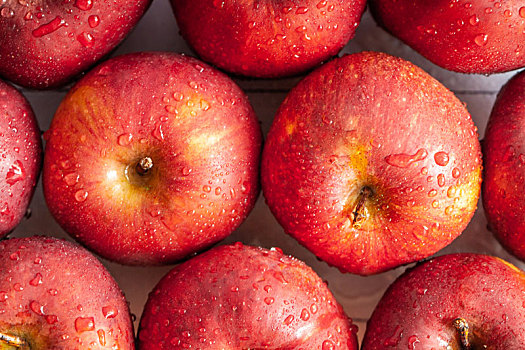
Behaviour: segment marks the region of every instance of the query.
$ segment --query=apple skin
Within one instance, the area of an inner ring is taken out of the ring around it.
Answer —
[[[41,168],[42,148],[40,131],[32,109],[28,101],[20,92],[10,85],[0,80],[0,152],[3,158],[0,164],[0,188],[0,238],[4,237],[16,227],[25,215],[33,194]]]
[[[509,263],[496,257],[474,254],[450,254],[427,261],[406,272],[391,285],[382,297],[368,322],[361,350],[386,349],[440,349],[461,350],[460,337],[452,322],[457,318],[462,318],[469,323],[471,350],[484,349],[501,350],[525,348],[525,274]]]
[[[72,350],[117,348],[123,350],[134,350],[134,335],[128,306],[122,292],[107,270],[94,256],[84,249],[69,242],[48,237],[36,237],[9,239],[0,242],[0,333],[20,337],[30,344],[30,349],[43,349]],[[8,346],[0,340],[0,349],[15,350],[18,348]]]
[[[352,324],[323,281],[312,269],[302,262],[290,256],[285,256],[278,247],[271,250],[237,244],[216,247],[175,267],[157,285],[150,294],[141,319],[139,331],[139,346],[140,350],[189,348],[210,349],[324,349],[357,349],[357,327]]]
[[[0,3],[0,75],[22,86],[41,89],[58,87],[67,83],[76,75],[87,69],[118,45],[136,24],[148,7],[151,0],[128,1],[124,0],[73,0],[40,2],[32,1],[5,0]]]
[[[483,200],[483,205],[488,222],[489,228],[506,249],[517,257],[525,261],[525,200],[523,196],[523,190],[525,178],[525,73],[521,72],[515,75],[501,90],[497,98],[489,119],[483,143],[484,171],[484,181],[482,186]]]
[[[430,76],[411,63],[382,53],[365,52],[335,59],[310,74],[291,90],[279,109],[267,137],[262,160],[262,185],[267,204],[285,231],[320,258],[344,271],[364,275],[377,273],[430,256],[448,244],[463,231],[475,211],[480,190],[481,174],[481,155],[476,129],[465,107],[451,92]]]
[[[145,265],[172,263],[222,240],[238,227],[253,207],[259,191],[258,173],[261,144],[260,127],[246,96],[234,82],[222,73],[193,58],[175,54],[158,52],[123,55],[107,61],[90,72],[72,88],[59,107],[45,136],[47,142],[44,160],[43,178],[44,194],[51,213],[66,232],[101,256],[124,264]],[[139,176],[136,164],[146,157],[152,158],[153,167],[147,175]]]
[[[366,5],[366,0],[303,0],[288,2],[265,0],[255,2],[250,0],[230,1],[204,0],[171,0],[172,5],[181,34],[202,59],[232,73],[255,77],[270,78],[293,75],[306,71],[337,54],[354,35]]]
[[[490,74],[509,71],[525,66],[525,42],[523,38],[525,30],[525,1],[521,0],[498,1],[486,0],[473,1],[425,0],[370,0],[369,4],[371,12],[379,25],[437,65],[449,70],[464,73]]]

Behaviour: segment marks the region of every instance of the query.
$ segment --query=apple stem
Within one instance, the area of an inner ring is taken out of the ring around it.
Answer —
[[[136,169],[137,173],[142,176],[146,175],[153,166],[153,160],[149,157],[145,157],[141,159],[140,160],[137,164]]]
[[[465,319],[461,318],[456,318],[453,322],[455,327],[459,334],[461,342],[461,346],[463,350],[470,350],[469,333],[469,327],[468,323]]]
[[[0,334],[0,342],[2,342],[8,345],[8,346],[15,347],[21,349],[25,348],[27,345],[26,341],[21,338],[17,336],[1,333]]]
[[[353,216],[352,224],[355,229],[359,229],[366,216],[365,209],[366,211],[365,204],[366,200],[372,195],[372,190],[366,186],[361,189],[356,206],[352,212]]]

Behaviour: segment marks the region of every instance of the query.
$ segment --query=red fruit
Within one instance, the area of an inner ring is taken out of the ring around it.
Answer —
[[[11,239],[0,242],[0,349],[55,349],[59,350],[110,349],[134,350],[134,336],[128,306],[120,289],[109,273],[97,259],[84,249],[68,242],[44,237],[32,237],[21,239]]]
[[[270,208],[285,230],[320,258],[344,271],[366,275],[376,273],[430,256],[448,244],[463,231],[475,211],[480,189],[481,158],[476,129],[465,107],[451,92],[430,76],[409,62],[384,54],[367,52],[335,59],[309,75],[289,93],[276,115],[263,152],[262,169],[263,192]]]
[[[133,28],[150,4],[150,0],[127,1],[123,0],[77,0],[55,1],[2,0],[0,4],[0,75],[18,84],[33,88],[48,88],[60,86],[68,82],[71,78],[85,70],[117,46]]]
[[[514,266],[496,257],[472,254],[453,254],[439,257],[421,264],[406,272],[390,286],[380,301],[368,322],[361,350],[388,349],[445,349],[472,350],[483,349],[504,350],[525,348],[525,274]]]
[[[490,229],[507,250],[519,258],[525,261],[525,199],[523,195],[525,180],[525,73],[518,74],[503,87],[498,96],[489,119],[483,144],[484,163],[483,204],[488,221]]]
[[[266,250],[262,248],[250,247],[238,243],[234,245],[217,247],[176,267],[163,278],[150,294],[141,320],[139,332],[139,348],[143,350],[179,349],[188,348],[213,349],[357,349],[356,327],[352,325],[324,283],[311,268],[295,258],[283,255],[279,249]]]
[[[91,249],[108,259],[128,264],[154,264],[171,263],[220,241],[238,227],[253,207],[259,191],[258,172],[261,137],[259,125],[246,96],[231,79],[193,58],[169,53],[137,53],[114,58],[95,68],[73,87],[58,109],[48,132],[43,174],[44,194],[52,215],[67,232]]]
[[[2,157],[0,164],[0,208],[0,238],[12,231],[20,222],[26,212],[33,194],[40,170],[42,153],[40,131],[32,109],[29,103],[21,93],[11,86],[0,80],[0,150]]]
[[[446,69],[464,73],[476,73],[489,74],[508,71],[525,66],[525,0],[496,1],[490,0],[466,1],[434,0],[370,0],[370,8],[375,18],[380,25],[434,63]]]
[[[292,75],[303,72],[336,55],[354,35],[365,7],[366,0],[304,0],[289,2],[264,0],[260,1],[171,0],[178,25],[183,36],[202,59],[230,72],[255,77],[276,77]]]

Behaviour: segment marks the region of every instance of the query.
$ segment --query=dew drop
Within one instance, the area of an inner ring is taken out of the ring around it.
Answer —
[[[91,34],[86,32],[82,32],[79,36],[78,34],[77,40],[81,43],[81,45],[87,48],[93,47],[95,42],[94,38]]]
[[[434,156],[435,163],[441,166],[446,166],[449,162],[449,157],[448,153],[444,152],[437,152]]]
[[[37,286],[42,284],[42,275],[39,273],[37,273],[34,277],[29,283],[29,284],[33,286]]]
[[[11,8],[7,7],[3,7],[0,11],[0,16],[6,18],[12,18],[14,16],[14,12]]]
[[[56,323],[57,321],[58,323],[58,317],[55,315],[46,315],[45,318],[46,322],[51,325]]]
[[[25,178],[25,172],[22,163],[18,160],[13,163],[13,164],[9,169],[6,175],[6,182],[10,185],[12,185],[21,180]]]
[[[310,318],[310,314],[308,310],[307,309],[303,309],[300,316],[301,320],[306,321]]]
[[[181,173],[182,171],[182,175],[185,176],[191,175],[189,174],[193,171],[192,170],[191,168],[183,167]]]
[[[525,5],[523,8],[522,6],[519,10],[519,16],[523,18],[525,18]]]
[[[0,302],[6,302],[8,298],[8,296],[7,292],[3,291],[0,291]]]
[[[441,187],[445,185],[445,176],[443,174],[439,174],[437,177],[438,185]]]
[[[131,133],[125,133],[118,136],[117,141],[120,146],[125,146],[129,145],[133,137]]]
[[[10,255],[10,260],[16,261],[20,259],[20,252],[18,251],[16,252],[15,252],[11,254]]]
[[[274,303],[274,298],[272,297],[266,297],[264,300],[264,302],[268,305],[270,305]]]
[[[93,28],[97,27],[100,23],[100,18],[96,15],[92,15],[88,17],[88,23],[91,28]]]
[[[51,21],[47,23],[40,26],[34,30],[32,31],[32,35],[37,38],[50,34],[54,32],[60,28],[66,26],[66,23],[61,17],[57,16],[56,18]]]
[[[164,133],[161,122],[157,122],[152,132],[152,136],[156,138],[157,140],[162,141],[164,140]]]
[[[93,317],[89,317],[85,318],[81,317],[79,317],[75,319],[75,328],[78,333],[80,333],[88,331],[92,331],[95,329],[95,325]]]
[[[322,344],[322,350],[334,350],[335,348],[335,347],[334,343],[330,340],[325,340]]]
[[[486,45],[488,41],[488,35],[486,34],[480,34],[476,36],[474,40],[475,44],[481,47],[482,47]]]
[[[472,15],[469,19],[469,23],[473,26],[478,25],[480,21],[476,14]]]
[[[406,168],[411,164],[415,162],[420,161],[426,158],[428,154],[425,149],[419,149],[416,153],[412,155],[403,153],[399,154],[395,154],[385,157],[385,161],[390,165],[401,168]]]
[[[66,175],[65,175],[63,179],[65,183],[69,186],[72,186],[76,184],[77,183],[79,179],[79,175],[75,173],[71,173]]]
[[[41,316],[44,314],[43,307],[38,302],[33,300],[29,304],[30,309],[36,314]]]
[[[101,329],[97,331],[97,333],[100,345],[103,346],[107,345],[106,344],[106,341],[105,334],[104,330]]]
[[[88,11],[92,9],[93,5],[93,0],[76,0],[75,2],[75,6],[81,10],[84,11]]]
[[[287,326],[291,324],[294,320],[294,316],[292,315],[288,315],[290,316],[287,316],[283,322],[283,324]]]
[[[118,311],[115,307],[111,306],[106,306],[102,308],[102,311],[103,315],[106,319],[110,319],[115,317],[118,315]]]
[[[87,199],[88,195],[88,192],[82,189],[76,192],[74,196],[76,201],[79,202],[83,202]]]
[[[452,177],[454,178],[458,178],[460,175],[460,170],[458,168],[454,168],[452,171]]]

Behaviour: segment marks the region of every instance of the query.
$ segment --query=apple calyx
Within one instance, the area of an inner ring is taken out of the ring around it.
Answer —
[[[25,350],[30,350],[30,347],[28,343],[22,338],[18,336],[12,335],[10,334],[0,333],[0,348],[3,348],[2,345],[3,344],[16,349]]]
[[[352,220],[352,225],[354,229],[359,229],[368,216],[367,210],[365,206],[366,200],[370,198],[374,194],[371,188],[365,185],[360,191],[358,197],[357,202],[352,212],[353,219]]]
[[[153,167],[153,161],[150,157],[146,156],[146,157],[140,159],[135,168],[137,172],[140,176],[143,176],[147,174]]]
[[[456,318],[453,322],[453,324],[457,331],[458,332],[461,343],[461,349],[464,350],[471,350],[471,348],[469,338],[469,325],[467,321],[465,319],[461,318]]]

